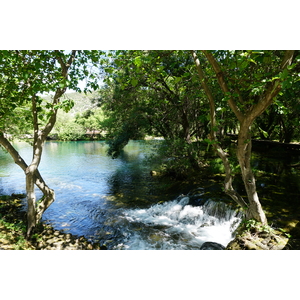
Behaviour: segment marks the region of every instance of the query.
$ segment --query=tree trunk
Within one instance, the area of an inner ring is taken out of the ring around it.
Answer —
[[[239,205],[244,209],[248,207],[248,205],[240,195],[236,192],[232,186],[232,182],[233,180],[231,167],[227,157],[227,155],[220,145],[217,141],[216,132],[215,130],[216,126],[216,115],[214,98],[210,89],[208,85],[203,71],[201,67],[199,59],[197,57],[196,53],[192,50],[192,55],[194,59],[198,72],[199,77],[203,88],[209,101],[210,113],[210,128],[211,128],[209,137],[212,142],[213,147],[219,156],[222,160],[225,170],[225,174],[224,187],[225,193],[229,196]]]
[[[258,195],[256,189],[256,185],[255,178],[252,171],[251,166],[251,153],[252,143],[251,139],[250,128],[246,126],[242,123],[240,129],[238,136],[237,156],[239,163],[241,171],[242,178],[246,191],[249,204],[246,213],[246,219],[251,219],[253,218],[263,224],[267,224],[267,219],[260,203]]]
[[[27,205],[28,205],[27,210],[27,238],[29,237],[32,230],[36,225],[37,224],[36,219],[36,197],[34,187],[34,177],[33,173],[30,169],[30,165],[26,170],[25,172],[26,176],[26,185]]]
[[[55,194],[53,190],[49,188],[43,179],[39,172],[37,168],[33,168],[32,164],[29,167],[19,154],[7,139],[5,138],[3,133],[0,133],[0,143],[10,154],[14,160],[17,165],[23,170],[26,176],[26,190],[28,207],[27,214],[27,220],[28,224],[27,229],[27,236],[28,238],[32,230],[39,222],[42,216],[45,211],[55,200]],[[43,194],[43,196],[40,200],[36,202],[36,197],[34,189],[34,184],[40,189]]]

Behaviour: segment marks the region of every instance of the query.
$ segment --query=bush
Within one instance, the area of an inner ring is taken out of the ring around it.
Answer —
[[[81,140],[85,138],[85,129],[80,125],[72,121],[70,121],[65,124],[60,126],[57,130],[58,139],[60,140],[67,141],[72,141]]]
[[[188,144],[183,141],[178,139],[179,140],[166,140],[158,146],[156,153],[152,159],[153,160],[160,161],[161,163],[159,171],[162,175],[169,176],[180,180],[189,177],[195,173],[198,173],[204,166],[203,162],[203,158],[200,151],[195,144]]]

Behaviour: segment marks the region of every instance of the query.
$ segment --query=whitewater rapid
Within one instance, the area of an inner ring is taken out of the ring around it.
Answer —
[[[199,249],[204,242],[216,242],[226,247],[230,241],[234,238],[233,234],[240,222],[242,217],[241,213],[230,208],[225,203],[209,200],[200,206],[195,206],[190,203],[190,198],[186,196],[181,196],[172,201],[156,204],[147,209],[129,209],[124,211],[122,217],[123,221],[122,226],[124,241],[113,248],[115,249],[134,250],[175,249],[185,250],[190,249]]]

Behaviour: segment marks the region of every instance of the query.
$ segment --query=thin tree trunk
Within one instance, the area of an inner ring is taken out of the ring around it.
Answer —
[[[251,164],[251,153],[252,143],[251,139],[250,128],[246,127],[241,124],[240,131],[238,135],[237,156],[239,163],[241,171],[242,178],[248,198],[249,204],[248,208],[246,212],[246,218],[249,219],[253,218],[263,224],[267,224],[267,219],[265,214],[260,203],[256,188],[256,183],[255,178],[252,171]]]
[[[34,187],[34,176],[32,172],[33,172],[29,166],[26,170],[25,172],[26,176],[26,185],[27,205],[27,237],[29,237],[32,230],[36,225],[37,224],[36,219],[36,197]]]
[[[230,196],[233,200],[243,208],[247,208],[248,204],[244,200],[234,189],[232,185],[233,180],[231,167],[226,154],[220,145],[217,141],[215,127],[216,129],[216,118],[215,105],[214,98],[207,83],[204,73],[202,70],[199,59],[198,60],[197,56],[194,50],[192,53],[198,72],[201,84],[206,94],[209,101],[210,111],[210,118],[211,126],[210,137],[213,146],[215,150],[219,156],[222,160],[225,169],[225,173],[224,188],[226,194]]]

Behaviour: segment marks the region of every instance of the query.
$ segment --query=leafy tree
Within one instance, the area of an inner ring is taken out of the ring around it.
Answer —
[[[66,141],[72,141],[83,140],[85,136],[86,132],[83,126],[80,125],[76,123],[72,119],[65,122],[60,126],[56,128],[57,132],[57,137],[59,140]]]
[[[256,189],[255,179],[250,165],[252,144],[251,139],[251,127],[258,116],[259,116],[269,107],[279,94],[284,86],[291,81],[289,77],[289,72],[295,65],[293,63],[294,51],[202,51],[203,56],[199,59],[199,54],[195,51],[191,51],[197,68],[199,77],[203,88],[209,101],[211,126],[210,139],[212,144],[223,162],[226,174],[225,183],[225,192],[239,204],[246,209],[246,215],[248,219],[252,218],[264,224],[267,224],[267,220],[260,203]],[[216,101],[214,95],[205,75],[204,69],[201,62],[205,59],[209,64],[209,72],[213,71],[216,79],[224,95],[222,100],[227,102],[228,106],[234,113],[239,125],[237,152],[237,157],[240,167],[242,177],[247,195],[248,201],[246,201],[232,188],[232,171],[226,154],[220,145],[217,140],[216,131],[217,126],[215,105]]]
[[[79,91],[78,82],[88,77],[88,81],[84,92],[89,91],[98,87],[97,77],[95,73],[90,73],[91,66],[97,66],[102,52],[98,51],[80,51],[72,50],[71,52],[54,50],[55,51],[43,51],[17,50],[15,51],[0,51],[0,76],[1,80],[0,101],[0,143],[10,154],[14,160],[23,170],[26,176],[26,188],[28,208],[27,213],[28,224],[27,237],[29,237],[33,229],[37,225],[45,211],[55,199],[55,193],[45,182],[38,170],[42,155],[43,146],[56,121],[58,109],[69,111],[74,103],[70,100],[61,98],[68,88]],[[23,127],[27,129],[30,127],[33,132],[33,141],[32,146],[33,154],[32,161],[28,165],[9,141],[8,136],[16,133],[12,123],[16,123],[19,129]],[[34,188],[35,184],[42,191],[43,197],[37,201]],[[44,101],[40,95],[51,92],[55,92],[50,100]]]
[[[279,140],[279,142],[290,143],[294,139],[299,139],[300,135],[299,127],[300,113],[300,102],[299,91],[300,85],[299,76],[292,76],[288,82],[290,83],[282,88],[281,95],[277,98],[271,106],[266,110],[265,114],[258,117],[256,122],[258,133],[261,139],[275,140]],[[300,73],[300,70],[297,71],[295,70],[294,74]]]
[[[198,151],[197,144],[192,142],[201,140],[208,132],[207,128],[208,122],[207,117],[207,107],[202,105],[204,94],[199,93],[199,82],[193,69],[194,63],[188,51],[118,51],[113,56],[112,65],[106,69],[107,75],[105,82],[113,91],[112,96],[104,103],[104,107],[110,118],[106,123],[108,131],[114,132],[114,139],[109,146],[111,155],[117,155],[130,138],[145,134],[151,134],[163,136],[175,156],[180,157],[187,157],[191,165],[195,168],[199,168]],[[182,142],[182,147],[177,147],[178,141]],[[175,148],[179,151],[174,153]]]
[[[97,131],[102,131],[102,122],[103,122],[105,118],[103,110],[100,108],[89,109],[80,114],[77,114],[75,118],[75,123],[83,127],[86,134],[87,131],[88,132],[93,134]]]

